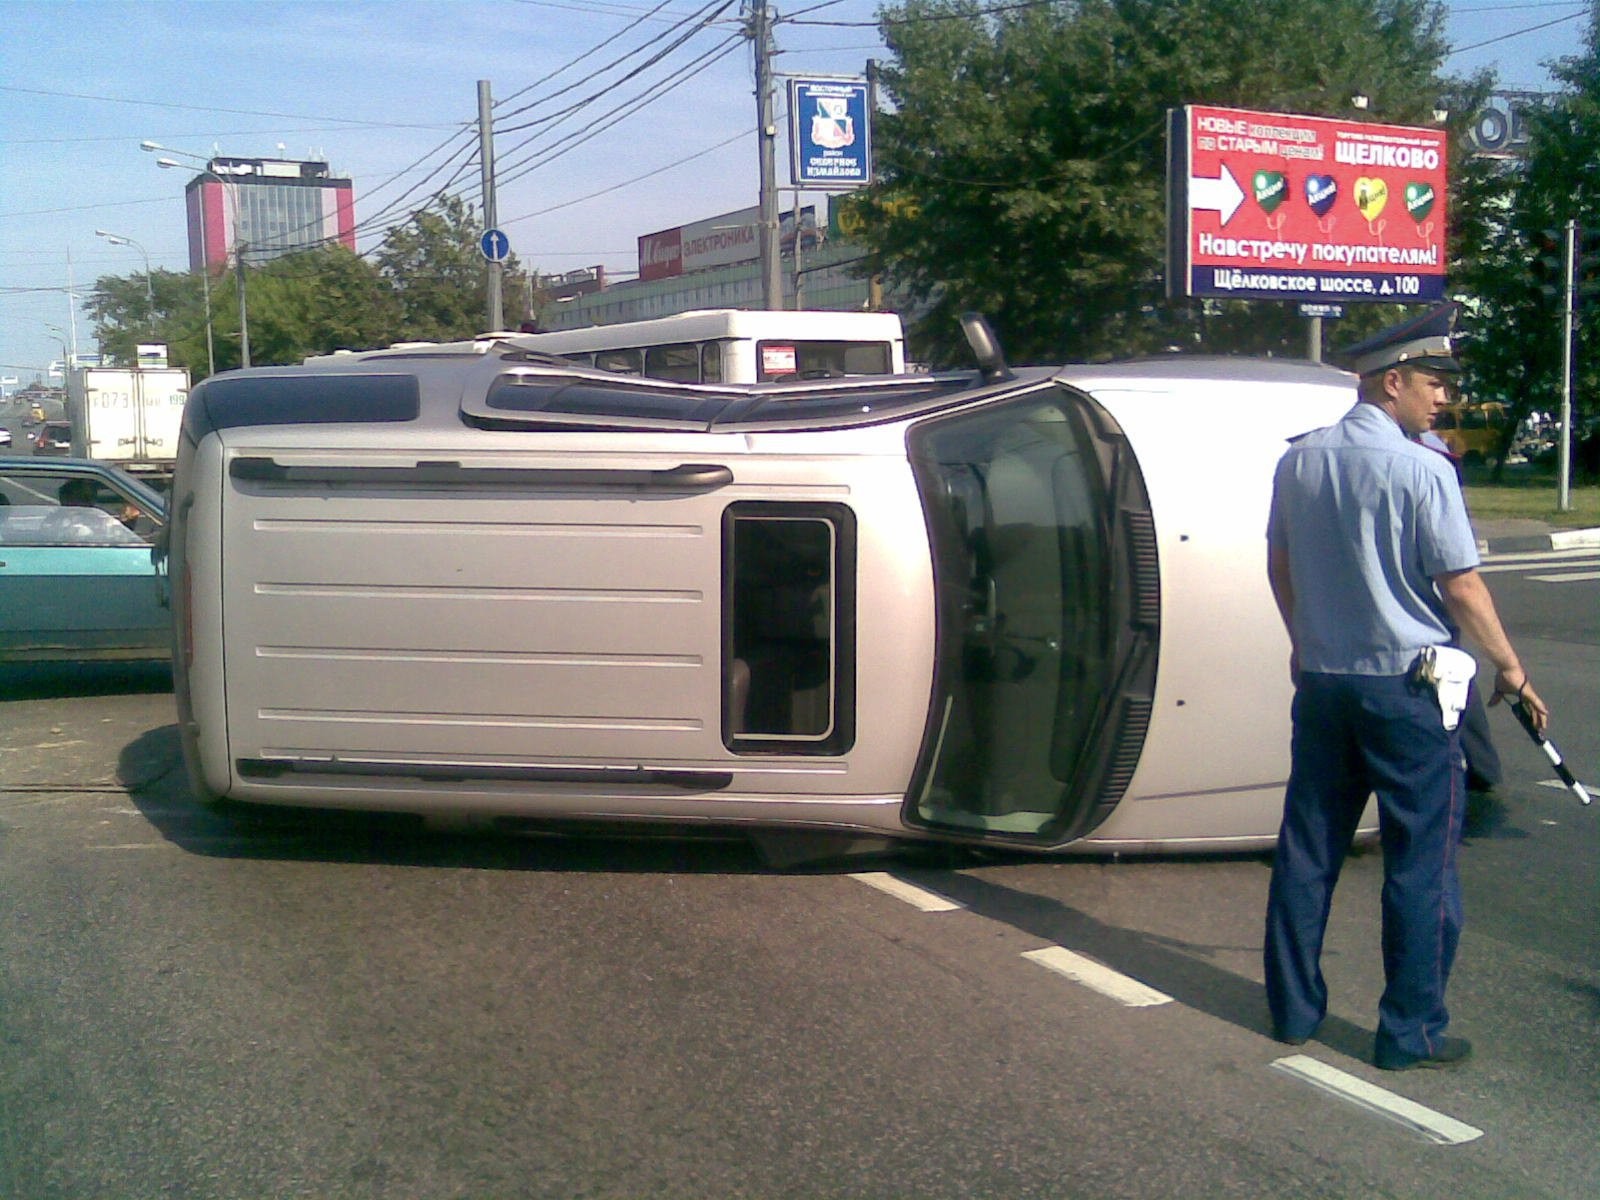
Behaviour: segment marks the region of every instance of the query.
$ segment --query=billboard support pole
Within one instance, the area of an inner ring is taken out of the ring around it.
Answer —
[[[1308,317],[1308,345],[1307,358],[1314,363],[1319,363],[1323,361],[1323,318],[1319,316]]]

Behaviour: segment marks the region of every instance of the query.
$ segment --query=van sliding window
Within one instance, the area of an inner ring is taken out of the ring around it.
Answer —
[[[852,511],[836,504],[741,502],[728,506],[723,521],[723,724],[725,745],[736,753],[841,754],[854,744],[854,676],[855,532]]]

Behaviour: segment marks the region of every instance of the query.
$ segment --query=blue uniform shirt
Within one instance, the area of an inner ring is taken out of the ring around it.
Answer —
[[[1480,559],[1459,486],[1449,463],[1438,454],[1409,440],[1393,417],[1372,404],[1358,403],[1336,424],[1304,436],[1292,444],[1277,464],[1268,534],[1270,546],[1288,551],[1294,595],[1293,626],[1301,670],[1335,674],[1398,675],[1406,672],[1422,647],[1450,642],[1452,630],[1432,577],[1476,566]]]

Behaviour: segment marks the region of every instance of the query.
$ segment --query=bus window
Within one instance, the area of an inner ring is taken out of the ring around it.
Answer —
[[[826,378],[847,375],[892,373],[890,346],[886,342],[784,340],[759,342],[757,348],[760,381],[795,376],[802,378]]]
[[[614,373],[632,375],[644,375],[642,350],[635,348],[625,348],[599,351],[595,354],[594,365],[598,369]]]
[[[559,357],[583,366],[594,366],[594,354],[591,352],[575,352],[560,355]]]
[[[644,374],[650,378],[692,383],[701,382],[700,349],[695,343],[679,343],[647,347],[644,353]]]
[[[853,527],[850,511],[840,505],[739,502],[728,507],[724,523],[724,741],[734,751],[839,755],[853,744],[853,643],[846,617],[854,606]]]
[[[723,344],[719,341],[707,341],[700,346],[701,360],[701,381],[707,383],[723,383]]]

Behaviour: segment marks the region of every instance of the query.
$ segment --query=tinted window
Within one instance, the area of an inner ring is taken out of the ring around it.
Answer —
[[[853,742],[854,678],[854,530],[852,513],[842,505],[743,502],[730,505],[724,520],[724,741],[735,751],[801,754],[843,754]]]
[[[654,378],[693,383],[700,382],[700,356],[698,344],[690,343],[675,344],[649,347],[645,351],[645,375]]]
[[[757,343],[758,379],[763,381],[797,376],[801,378],[821,378],[857,374],[888,374],[891,369],[890,345],[884,342],[771,340]]]
[[[644,371],[642,363],[642,352],[637,349],[615,349],[595,352],[594,365],[598,369],[614,373],[634,375],[642,375]]]
[[[918,800],[917,817],[931,824],[1021,836],[1045,835],[1070,815],[1076,800],[1072,788],[1105,698],[1113,689],[1116,660],[1116,616],[1109,494],[1083,418],[1050,400],[1030,400],[933,423],[914,434],[914,461],[933,538],[940,627],[939,665],[936,686],[937,753]]]

